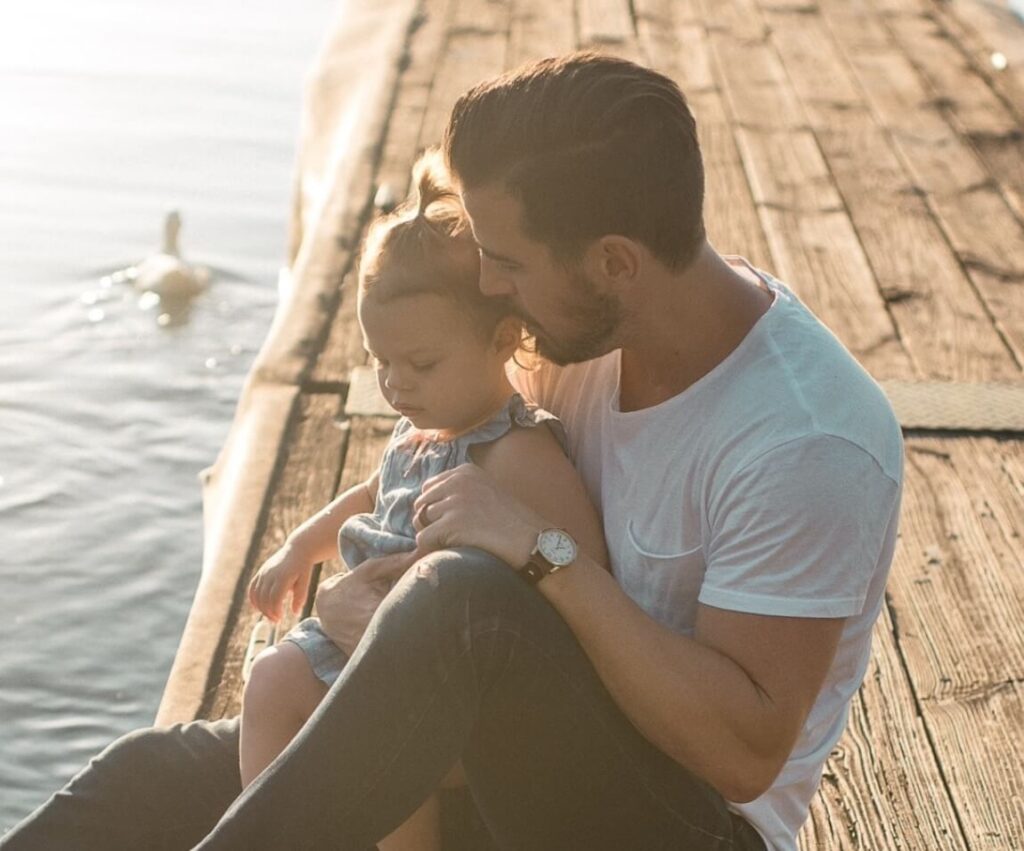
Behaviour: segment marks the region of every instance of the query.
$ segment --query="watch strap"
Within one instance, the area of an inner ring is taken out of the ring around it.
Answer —
[[[523,567],[519,569],[518,573],[530,586],[535,586],[547,575],[551,572],[553,566],[549,565],[545,566],[538,562],[535,557],[531,557]]]

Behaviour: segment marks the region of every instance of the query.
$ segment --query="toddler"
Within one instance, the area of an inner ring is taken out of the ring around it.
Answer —
[[[562,427],[552,415],[526,403],[509,382],[505,366],[521,344],[522,328],[505,300],[486,297],[479,290],[479,256],[464,212],[436,151],[426,153],[415,168],[416,200],[373,224],[364,245],[359,271],[358,316],[365,346],[375,364],[380,390],[400,416],[378,470],[369,480],[349,490],[293,532],[284,547],[262,566],[250,584],[250,599],[269,619],[279,620],[287,597],[296,611],[304,602],[313,565],[330,557],[336,545],[348,568],[354,570],[367,559],[415,550],[412,506],[426,479],[465,463],[477,463],[541,516],[560,522],[592,557],[607,562],[600,521],[565,453]],[[317,619],[310,617],[256,659],[244,694],[240,754],[243,786],[247,785],[281,752],[307,720],[348,661],[346,653],[326,636]],[[438,803],[435,794],[378,846],[384,851],[429,851],[440,848]],[[509,473],[509,463],[489,463],[494,446],[513,437],[504,450],[516,452],[514,467],[545,471],[531,480],[544,482],[544,488],[523,486],[532,477]]]

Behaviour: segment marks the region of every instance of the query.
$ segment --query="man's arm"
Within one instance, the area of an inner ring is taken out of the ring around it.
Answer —
[[[750,801],[767,790],[785,762],[832,662],[845,619],[841,618],[800,618],[743,614],[701,606],[693,639],[661,626],[634,603],[608,572],[591,558],[583,545],[581,557],[569,568],[546,577],[538,587],[571,626],[618,706],[650,741],[732,801]],[[544,487],[510,455],[492,460],[490,475],[467,465],[428,481],[416,508],[429,504],[429,524],[419,532],[418,546],[423,552],[451,546],[479,546],[517,568],[528,560],[539,529],[558,524],[556,517],[527,507],[522,499],[523,489]],[[505,492],[514,478],[519,480],[518,500]],[[503,488],[496,487],[493,475],[503,477]]]
[[[474,446],[470,452],[473,462],[490,477],[495,486],[545,520],[547,526],[565,529],[576,539],[581,550],[603,566],[609,564],[601,520],[587,493],[581,478],[549,429],[545,425],[533,428],[516,428],[495,442]]]
[[[571,626],[615,701],[643,735],[672,758],[708,782],[730,801],[751,801],[767,790],[785,763],[834,657],[844,618],[815,619],[750,615],[700,605],[694,638],[686,638],[662,626],[640,609],[605,571],[584,557],[570,568],[548,576],[538,587]]]

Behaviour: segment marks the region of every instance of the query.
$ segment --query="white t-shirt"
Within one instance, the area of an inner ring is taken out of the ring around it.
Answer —
[[[755,825],[771,850],[794,851],[825,761],[845,727],[849,701],[858,689],[869,661],[872,626],[878,614],[895,545],[902,484],[903,447],[900,427],[883,392],[835,337],[784,285],[762,272],[756,273],[774,295],[772,305],[729,356],[684,392],[653,407],[630,412],[619,411],[619,350],[585,363],[516,373],[512,378],[526,396],[561,418],[568,432],[571,456],[603,518],[614,575],[627,594],[657,621],[682,634],[692,635],[698,604],[762,615],[846,618],[836,657],[787,763],[769,791],[751,803],[729,805]]]

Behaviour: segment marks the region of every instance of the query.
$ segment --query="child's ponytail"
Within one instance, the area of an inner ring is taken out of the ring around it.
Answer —
[[[413,181],[415,196],[412,205],[415,210],[415,218],[430,222],[435,218],[438,222],[458,220],[461,225],[464,219],[461,209],[459,197],[453,185],[440,151],[436,149],[431,149],[423,154],[414,166],[413,173]],[[439,211],[433,216],[427,212],[441,202],[445,202],[444,209]]]
[[[510,305],[503,299],[484,296],[479,287],[479,253],[466,214],[440,151],[433,149],[424,153],[413,168],[411,197],[393,212],[373,221],[363,243],[358,282],[360,298],[372,298],[380,302],[420,294],[436,294],[456,299],[479,318],[482,333],[491,334],[500,320],[510,314]]]

